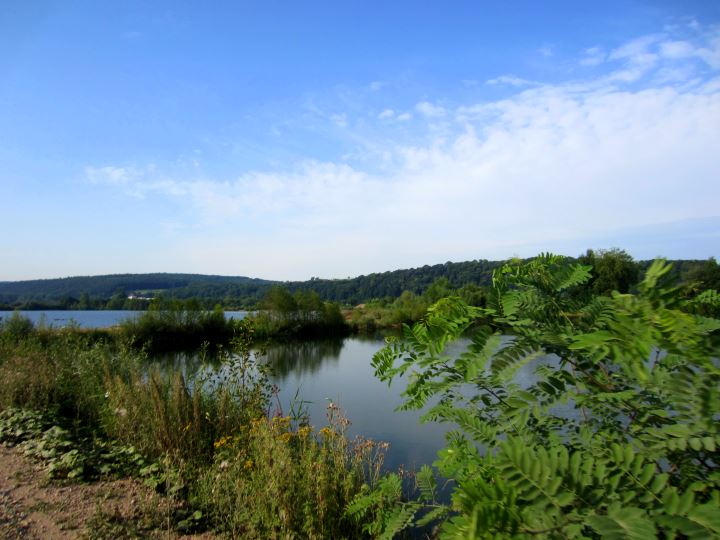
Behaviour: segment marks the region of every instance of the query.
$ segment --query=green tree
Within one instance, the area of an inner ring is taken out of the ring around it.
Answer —
[[[81,310],[85,310],[92,309],[92,303],[90,298],[87,292],[82,292],[80,298],[77,305],[77,309]]]
[[[714,257],[710,257],[709,259],[693,267],[685,276],[685,280],[691,282],[697,290],[701,291],[709,289],[720,290],[720,267]]]
[[[347,512],[354,516],[376,516],[368,530],[390,536],[413,522],[423,524],[442,519],[442,538],[708,538],[720,536],[720,373],[719,320],[687,313],[677,288],[663,284],[671,269],[663,260],[652,263],[635,295],[598,296],[587,301],[574,293],[591,279],[590,267],[545,254],[526,264],[511,263],[494,272],[492,293],[486,308],[470,307],[458,298],[443,299],[432,307],[422,322],[405,329],[403,340],[394,340],[372,359],[378,377],[389,382],[401,375],[408,381],[403,409],[416,409],[434,402],[423,419],[456,424],[435,465],[454,487],[449,507],[435,501],[435,482],[431,469],[423,468],[418,476],[420,499],[407,501],[399,497],[399,477],[391,474],[376,490],[357,497]],[[471,341],[465,353],[450,355],[445,346],[472,330]],[[535,363],[535,378],[531,385],[520,385],[514,378],[519,369]]]
[[[468,305],[480,307],[486,305],[486,288],[473,284],[468,284],[458,289],[457,294]]]
[[[608,294],[615,290],[624,293],[629,292],[632,286],[637,283],[639,275],[639,266],[627,252],[616,248],[596,251],[588,249],[586,254],[578,258],[578,263],[593,266],[592,275],[587,284],[595,294]]]
[[[262,304],[262,308],[276,313],[281,318],[285,319],[290,318],[292,313],[296,312],[298,308],[296,300],[286,287],[278,286],[274,286],[269,289],[264,298]]]
[[[435,280],[427,289],[425,292],[425,297],[429,303],[434,303],[443,298],[450,296],[454,292],[449,281],[446,277],[440,277]]]
[[[124,293],[118,292],[113,295],[108,301],[105,307],[110,310],[122,310],[126,301],[126,297]]]

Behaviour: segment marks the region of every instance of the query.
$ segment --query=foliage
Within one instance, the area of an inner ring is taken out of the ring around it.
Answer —
[[[9,310],[19,306],[25,309],[77,309],[81,293],[87,293],[91,309],[145,309],[148,301],[127,299],[131,293],[145,297],[156,298],[163,295],[179,299],[196,298],[211,302],[202,306],[207,308],[218,302],[225,306],[256,307],[272,287],[283,285],[293,294],[297,292],[316,292],[323,300],[354,305],[375,298],[398,297],[405,289],[421,295],[436,279],[444,277],[457,287],[472,283],[482,285],[489,285],[492,269],[502,263],[482,260],[455,263],[447,263],[366,275],[344,279],[317,279],[280,283],[267,280],[240,277],[182,274],[127,274],[0,283],[0,306],[5,305]]]
[[[308,425],[274,419],[270,396],[278,390],[270,385],[265,359],[250,350],[254,329],[250,323],[239,325],[231,346],[220,351],[221,371],[211,375],[201,370],[194,376],[172,366],[151,365],[146,354],[118,341],[95,341],[78,332],[33,333],[21,340],[0,335],[0,443],[16,445],[29,455],[45,463],[52,478],[87,480],[106,475],[137,475],[153,488],[164,491],[173,501],[183,502],[171,518],[177,529],[186,532],[209,526],[226,531],[244,531],[244,536],[264,536],[274,531],[284,537],[356,537],[363,525],[344,516],[344,507],[366,486],[373,486],[378,475],[384,447],[365,440],[350,441],[344,432],[347,423],[333,407],[330,425],[316,432]],[[98,515],[94,527],[101,533],[121,529],[109,516]],[[295,421],[304,418],[303,401],[297,400],[293,409]]]
[[[589,249],[586,253],[577,259],[580,264],[592,266],[592,273],[590,278],[584,285],[595,294],[609,294],[613,291],[624,293],[629,292],[633,286],[637,284],[639,273],[639,266],[626,251],[615,248],[612,249],[594,251]]]
[[[228,344],[236,330],[236,322],[225,318],[224,313],[218,305],[213,311],[204,310],[197,301],[161,300],[152,303],[149,309],[136,318],[128,319],[121,324],[121,331],[130,343],[138,347],[142,346],[152,351],[162,351],[184,349],[200,346],[204,342],[219,344]]]
[[[394,340],[372,359],[378,377],[388,382],[403,374],[408,380],[403,408],[419,408],[431,403],[424,419],[455,423],[458,429],[450,434],[436,464],[441,474],[454,482],[450,518],[442,520],[441,536],[448,538],[494,537],[585,537],[636,538],[673,537],[706,538],[720,535],[720,423],[720,375],[717,333],[720,321],[680,310],[687,308],[677,288],[667,282],[671,267],[661,259],[650,265],[636,295],[616,293],[583,301],[576,291],[591,278],[591,268],[553,255],[542,255],[526,264],[512,262],[493,273],[493,292],[485,308],[470,307],[458,298],[443,299],[431,308],[424,322],[405,328],[404,341]],[[374,525],[387,536],[422,518],[418,501],[396,502],[394,512],[376,512]],[[378,507],[376,493],[359,495],[350,507],[358,515]],[[445,352],[447,344],[468,332],[473,336],[464,353],[453,356]],[[521,386],[516,380],[515,373],[535,367],[535,381]]]
[[[54,416],[36,411],[10,408],[0,411],[0,443],[9,446],[17,446],[23,454],[40,459],[46,463],[46,469],[50,478],[82,479],[86,480],[108,475],[115,476],[124,476],[138,473],[148,464],[144,457],[132,446],[124,446],[111,441],[104,441],[89,437],[80,437],[60,425],[62,421]]]
[[[285,287],[276,286],[270,289],[261,303],[262,310],[249,316],[246,320],[253,325],[256,338],[260,339],[277,338],[311,338],[337,336],[343,336],[349,334],[349,328],[346,324],[337,304],[330,302],[323,302],[316,292],[297,291],[294,295]]]
[[[702,264],[696,265],[688,269],[684,277],[685,281],[693,283],[701,290],[720,290],[720,266],[714,257],[710,257],[707,261],[702,262]]]
[[[94,335],[68,329],[55,332],[35,331],[24,340],[16,341],[3,333],[0,337],[0,408],[24,408],[46,411],[90,426],[97,425],[104,400],[104,377],[107,372],[126,374],[138,368],[144,356],[134,353],[122,343],[118,343],[118,349],[113,349],[102,339],[96,340]]]
[[[215,442],[217,449],[214,466],[208,470],[200,483],[200,498],[208,505],[206,509],[222,523],[224,531],[233,537],[254,538],[300,537],[305,538],[357,538],[363,525],[345,517],[344,508],[356,494],[377,482],[385,447],[364,439],[348,440],[345,434],[348,422],[332,403],[328,409],[328,425],[316,432],[310,425],[294,424],[290,416],[260,417],[252,421],[235,435],[222,438]]]
[[[3,336],[3,338],[18,341],[25,339],[31,335],[35,329],[34,325],[30,319],[21,315],[17,312],[14,312],[9,318],[0,321],[0,332]]]
[[[273,286],[284,286],[293,295],[298,292],[318,294],[322,300],[352,306],[377,300],[398,298],[405,290],[421,296],[438,280],[447,279],[452,289],[470,305],[483,305],[484,294],[477,292],[491,284],[493,270],[503,265],[503,261],[474,260],[464,262],[446,263],[365,275],[344,279],[318,279],[282,283],[266,280],[241,277],[182,274],[127,274],[13,282],[0,282],[0,309],[80,309],[80,296],[85,293],[84,305],[90,309],[147,309],[151,299],[169,297],[182,300],[197,299],[203,309],[211,310],[216,303],[229,308],[255,309]],[[578,263],[596,265],[596,275],[586,286],[595,292],[604,294],[616,289],[625,293],[637,284],[638,269],[646,269],[651,261],[634,262],[622,249],[588,251],[579,257]],[[707,261],[689,260],[674,261],[675,269],[684,281],[698,283],[701,289],[718,289],[718,264],[713,258]]]
[[[156,368],[150,371],[136,370],[126,376],[119,375],[109,376],[105,378],[106,402],[102,423],[106,433],[115,439],[136,446],[144,453],[155,458],[170,456],[176,461],[211,462],[214,450],[214,441],[238,430],[252,419],[267,413],[271,389],[266,368],[250,350],[251,330],[246,326],[246,331],[235,338],[231,348],[220,351],[220,360],[224,367],[222,374],[211,380],[205,380],[201,374],[190,379],[182,373],[175,371],[163,372]]]

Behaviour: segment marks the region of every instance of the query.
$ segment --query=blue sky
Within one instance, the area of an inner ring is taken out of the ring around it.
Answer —
[[[720,2],[677,2],[357,2],[5,2],[0,13],[0,183],[4,231],[0,239],[0,280],[149,271],[213,273],[283,279],[348,276],[441,262],[529,255],[548,250],[575,256],[588,248],[623,247],[637,257],[703,258],[720,255]]]

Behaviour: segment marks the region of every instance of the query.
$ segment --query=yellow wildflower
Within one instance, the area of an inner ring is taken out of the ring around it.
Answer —
[[[247,470],[253,467],[253,460],[247,459],[244,464],[244,469]]]
[[[230,441],[232,440],[232,436],[225,436],[220,439],[214,442],[214,446],[216,449],[221,447],[225,445]]]
[[[299,428],[297,433],[299,437],[304,438],[308,436],[312,430],[313,429],[309,426],[305,426]]]

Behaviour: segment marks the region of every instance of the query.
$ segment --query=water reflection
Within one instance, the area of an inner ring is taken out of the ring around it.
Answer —
[[[271,368],[276,382],[281,383],[285,381],[291,373],[297,376],[304,376],[316,374],[328,363],[338,363],[345,342],[342,338],[334,339],[289,343],[274,345],[267,348],[263,359]]]
[[[403,401],[401,393],[407,382],[400,377],[390,387],[376,378],[371,363],[372,356],[385,344],[381,338],[352,338],[278,344],[268,347],[260,359],[272,368],[272,383],[280,387],[279,404],[286,415],[291,409],[291,405],[296,398],[304,402],[312,424],[318,429],[326,424],[326,407],[331,402],[341,407],[351,422],[349,436],[359,435],[391,443],[386,464],[391,470],[401,465],[412,468],[435,461],[438,450],[444,446],[444,434],[455,426],[448,424],[420,423],[419,418],[424,411],[396,411]],[[160,358],[155,365],[161,370],[180,369],[190,381],[195,376],[212,385],[227,375],[228,366],[214,354],[181,353]],[[528,388],[537,381],[536,371],[541,365],[551,369],[560,369],[559,360],[555,355],[545,355],[534,359],[519,369],[515,375],[515,384],[522,388]],[[557,405],[549,412],[557,417],[571,420],[578,414],[570,402]],[[449,346],[446,352],[450,357],[456,357],[467,349],[470,340],[461,339]],[[470,384],[460,390],[468,397],[477,394],[477,389]]]

